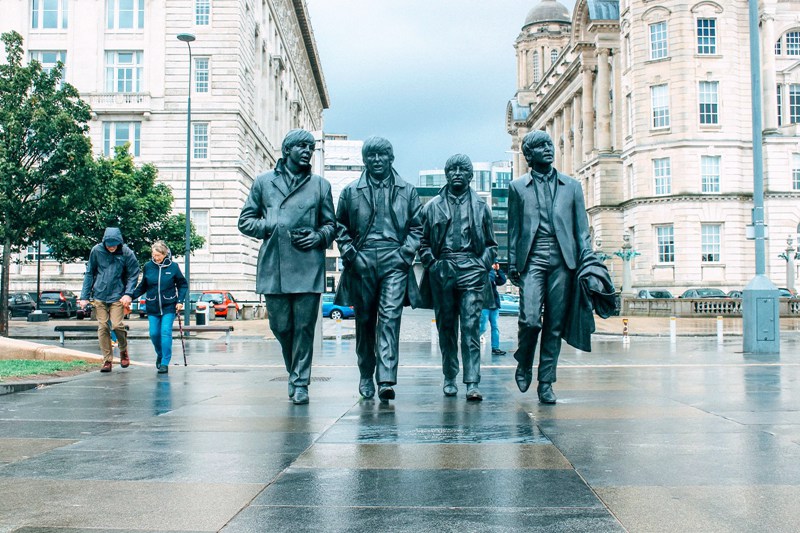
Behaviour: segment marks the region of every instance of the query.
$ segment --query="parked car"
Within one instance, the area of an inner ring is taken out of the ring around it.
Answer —
[[[147,316],[146,309],[146,298],[143,294],[139,299],[132,302],[132,310],[138,312],[139,318],[144,318]]]
[[[509,294],[500,294],[500,304],[499,315],[509,315],[514,316],[519,315],[519,297],[515,295]]]
[[[334,294],[322,294],[322,313],[323,317],[328,317],[334,320],[350,318],[355,318],[355,312],[353,307],[340,306],[334,304]]]
[[[727,298],[726,293],[720,289],[716,288],[692,288],[687,290],[678,297],[682,298]]]
[[[200,302],[210,303],[214,305],[215,312],[215,316],[220,317],[225,317],[227,314],[227,309],[229,304],[234,304],[238,317],[241,312],[241,307],[230,292],[218,290],[210,290],[208,291],[203,291],[198,300]]]
[[[25,317],[30,313],[36,309],[35,301],[30,297],[28,293],[22,292],[16,292],[14,293],[9,293],[8,303],[9,311],[9,317]]]
[[[732,290],[727,293],[727,297],[729,298],[740,299],[742,298],[742,291],[740,290]]]
[[[778,288],[780,298],[797,298],[797,292],[791,289],[785,288]]]
[[[637,295],[637,298],[650,299],[670,299],[674,297],[670,291],[663,289],[657,289],[640,289]]]
[[[46,290],[42,292],[39,298],[38,307],[41,311],[53,316],[62,316],[68,318],[75,315],[78,308],[77,295],[71,291],[65,289],[63,290]]]

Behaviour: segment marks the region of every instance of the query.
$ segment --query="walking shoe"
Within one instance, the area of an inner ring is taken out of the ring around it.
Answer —
[[[506,355],[507,352],[503,350],[494,348],[491,350],[492,355],[501,356]]]
[[[157,373],[160,374],[164,374],[168,373],[168,371],[169,367],[166,365],[162,365],[158,367]]]
[[[456,396],[458,391],[455,380],[453,379],[445,379],[443,390],[444,395],[449,397]]]
[[[289,382],[288,385],[288,396],[289,398],[293,398],[294,395],[296,390],[295,385],[291,382]]]
[[[112,371],[112,363],[109,361],[105,361],[102,366],[100,372],[106,373]]]
[[[120,366],[123,368],[127,368],[130,364],[130,359],[127,350],[125,350],[120,352]]]
[[[482,401],[483,397],[478,388],[476,383],[468,383],[467,386],[466,400],[469,402],[478,401]]]
[[[300,387],[295,387],[295,393],[293,397],[293,403],[296,405],[309,404],[309,397],[307,387]]]
[[[532,368],[527,368],[520,363],[519,362],[515,372],[515,380],[519,389],[523,393],[527,391],[532,381]]]
[[[381,401],[386,401],[395,399],[395,392],[390,384],[386,383],[381,383],[379,387],[378,395]]]

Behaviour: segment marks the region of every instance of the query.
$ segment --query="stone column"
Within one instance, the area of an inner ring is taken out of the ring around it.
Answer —
[[[597,129],[597,147],[599,152],[609,152],[611,149],[611,135],[610,130],[611,124],[610,101],[610,90],[611,86],[609,58],[609,49],[605,48],[598,49],[597,66],[597,94],[596,111],[597,115],[596,119]]]
[[[552,120],[552,134],[551,132],[554,148],[554,164],[557,168],[561,168],[561,163],[562,151],[560,147],[561,143],[560,142],[562,131],[561,115],[559,111],[556,111]]]
[[[584,65],[582,69],[583,78],[582,99],[583,137],[582,149],[584,156],[590,156],[594,148],[594,127],[593,92],[593,70],[591,66]]]
[[[583,162],[583,145],[582,147],[583,137],[580,129],[581,113],[582,111],[580,97],[577,93],[573,99],[572,109],[573,113],[573,127],[574,131],[573,154],[573,172],[580,168]]]
[[[564,146],[562,161],[563,171],[565,173],[571,175],[573,171],[573,150],[572,139],[570,138],[570,134],[572,127],[572,122],[573,114],[571,100],[565,104],[563,111],[563,124]]]
[[[786,287],[790,290],[794,290],[795,286],[795,249],[793,246],[793,237],[790,235],[787,239],[787,247],[785,251],[787,260],[786,283],[787,283]]]
[[[762,73],[763,79],[762,83],[763,99],[763,126],[765,130],[777,130],[777,101],[776,78],[776,68],[774,48],[775,47],[774,26],[774,20],[772,16],[767,14],[762,14],[762,29],[761,33],[762,39],[761,45],[762,51]]]

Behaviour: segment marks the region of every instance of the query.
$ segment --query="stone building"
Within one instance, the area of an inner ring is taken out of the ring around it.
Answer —
[[[555,139],[556,167],[582,181],[594,243],[606,253],[623,252],[623,242],[629,242],[632,269],[631,288],[664,287],[678,294],[690,286],[714,286],[729,290],[743,288],[755,274],[754,242],[746,239],[746,226],[752,222],[753,170],[748,2],[698,0],[694,2],[626,0],[577,0],[572,14],[555,0],[543,0],[530,11],[515,44],[518,62],[517,91],[507,107],[507,128],[512,137],[512,148],[519,153],[521,138],[531,130],[544,129]],[[787,238],[795,242],[800,231],[800,138],[796,127],[800,120],[800,3],[768,0],[760,3],[760,37],[763,84],[765,219],[771,239],[767,241],[767,274],[779,287],[785,284]],[[621,287],[622,259],[613,255],[607,261]],[[514,158],[515,177],[527,171],[521,152]]]
[[[238,215],[256,175],[274,167],[285,132],[298,127],[317,132],[322,131],[322,112],[330,104],[305,0],[29,0],[4,2],[0,31],[16,30],[23,35],[30,56],[49,66],[60,60],[66,65],[66,81],[74,85],[93,109],[90,134],[96,154],[113,154],[114,146],[129,142],[137,163],[155,163],[161,181],[173,187],[176,213],[185,208],[186,116],[189,84],[192,98],[191,151],[191,219],[208,244],[191,257],[192,290],[227,289],[240,298],[252,298],[259,242],[241,235],[237,228]],[[81,285],[83,264],[60,265],[46,259],[42,263],[43,286],[76,289]],[[10,277],[13,290],[35,289],[36,262],[16,266]],[[189,56],[187,45],[176,38],[179,33],[192,33],[192,75],[189,81]],[[34,259],[36,251],[32,250],[22,259]]]

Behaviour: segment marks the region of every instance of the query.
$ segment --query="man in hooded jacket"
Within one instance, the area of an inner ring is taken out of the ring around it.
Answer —
[[[101,372],[111,372],[113,355],[111,337],[111,329],[116,333],[120,355],[120,367],[127,368],[130,363],[127,341],[127,336],[123,323],[125,309],[130,306],[133,293],[138,281],[140,268],[134,252],[124,244],[121,230],[116,227],[109,227],[105,230],[102,242],[92,248],[86,267],[80,299],[80,307],[85,307],[91,297],[96,311],[98,326],[98,338],[104,361]]]

